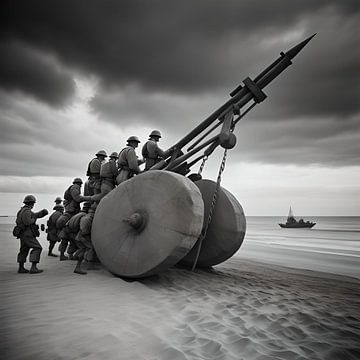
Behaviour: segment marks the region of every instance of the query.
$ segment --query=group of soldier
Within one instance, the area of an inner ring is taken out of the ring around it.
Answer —
[[[143,160],[138,158],[135,151],[141,141],[135,136],[130,136],[127,140],[127,145],[119,153],[115,152],[111,153],[107,162],[107,153],[103,150],[98,151],[88,165],[87,172],[88,179],[85,183],[83,195],[81,189],[83,182],[81,178],[75,178],[64,194],[64,199],[57,197],[55,201],[54,211],[49,217],[46,230],[49,243],[48,256],[59,257],[53,253],[54,246],[59,242],[60,261],[71,260],[78,260],[74,272],[78,274],[86,274],[83,263],[85,261],[87,271],[94,267],[94,263],[97,259],[91,240],[91,228],[97,205],[105,195],[114,189],[117,185],[142,172],[139,165],[145,163],[144,172],[148,170],[164,157],[164,153],[157,144],[161,136],[159,131],[155,130],[149,135],[149,139],[142,148]],[[40,234],[36,219],[48,216],[48,211],[44,209],[38,212],[31,211],[37,201],[34,195],[26,195],[23,201],[24,206],[18,211],[13,235],[20,239],[20,248],[17,259],[19,265],[18,273],[27,273],[36,274],[44,271],[36,266],[39,264],[42,247],[37,238]],[[33,264],[29,271],[24,265],[30,251],[29,261]],[[80,203],[84,203],[81,209]]]

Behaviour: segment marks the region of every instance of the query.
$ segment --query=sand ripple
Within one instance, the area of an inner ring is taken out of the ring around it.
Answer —
[[[233,259],[211,271],[199,271],[192,273],[184,269],[174,268],[158,276],[140,281],[126,281],[114,277],[103,269],[89,273],[85,278],[72,274],[74,262],[61,263],[56,259],[43,257],[42,266],[47,270],[43,274],[35,276],[16,274],[14,260],[16,253],[13,245],[9,245],[13,252],[11,262],[4,252],[0,255],[2,263],[0,283],[1,289],[0,317],[1,353],[4,359],[57,359],[196,360],[200,359],[215,360],[285,360],[322,359],[327,360],[360,359],[360,282],[351,278],[328,277],[318,273],[305,273]]]

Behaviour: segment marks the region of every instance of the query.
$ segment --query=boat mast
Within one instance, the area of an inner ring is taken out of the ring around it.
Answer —
[[[290,207],[288,217],[289,218],[294,218],[294,216],[292,210],[290,205]]]

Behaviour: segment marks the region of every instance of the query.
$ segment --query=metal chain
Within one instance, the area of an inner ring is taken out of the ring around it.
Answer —
[[[202,162],[199,169],[198,174],[199,175],[201,175],[204,168],[206,162],[208,158],[208,156],[204,155],[203,160],[202,158]]]
[[[227,149],[225,149],[224,152],[221,164],[219,169],[216,186],[214,192],[209,212],[207,220],[204,227],[203,228],[198,240],[198,247],[195,259],[192,268],[192,272],[195,269],[197,264],[201,249],[203,240],[206,236],[207,231],[212,219],[213,214],[216,204],[218,191],[220,187],[222,174],[225,168],[227,155]],[[202,170],[201,166],[200,169]],[[204,159],[203,162],[204,164]]]

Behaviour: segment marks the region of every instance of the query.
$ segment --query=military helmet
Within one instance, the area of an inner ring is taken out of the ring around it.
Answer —
[[[140,143],[140,141],[137,136],[130,136],[127,140],[127,142],[131,142],[131,141]]]
[[[61,197],[58,196],[58,198],[57,196],[54,202],[62,202],[63,201]]]
[[[53,208],[53,210],[64,210],[64,206],[59,204],[57,206],[56,204]]]
[[[153,130],[150,134],[149,136],[152,137],[156,137],[161,138],[161,134],[160,131],[156,130]]]
[[[36,200],[35,196],[31,195],[26,195],[23,201],[23,203],[35,203],[36,201]]]
[[[107,157],[107,154],[105,150],[101,150],[99,151],[94,155],[98,156],[98,155],[102,156]]]
[[[109,157],[112,158],[118,158],[118,153],[116,152],[112,152]]]
[[[82,184],[83,182],[81,178],[74,178],[73,183],[74,184]]]

